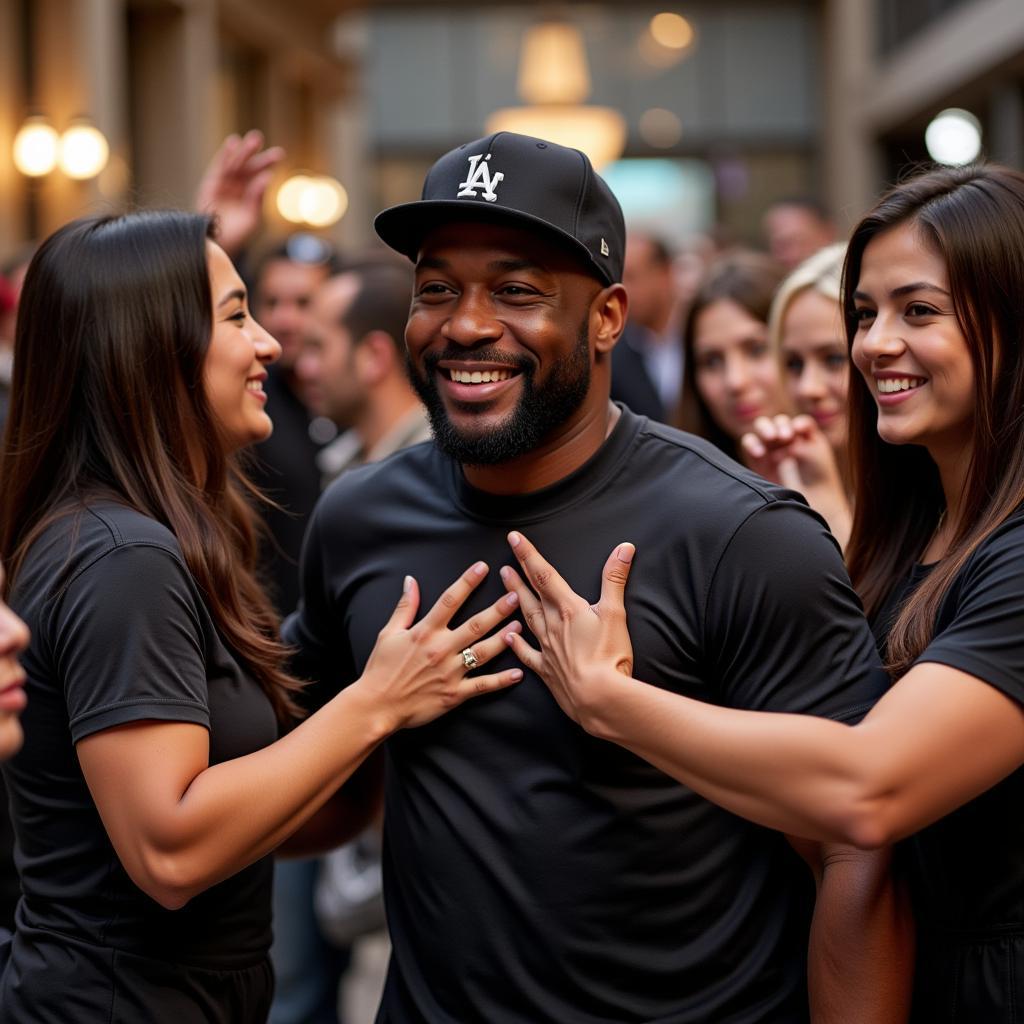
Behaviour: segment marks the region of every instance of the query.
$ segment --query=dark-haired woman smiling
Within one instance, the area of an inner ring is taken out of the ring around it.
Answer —
[[[1016,1024],[1024,1016],[1024,548],[1024,175],[1006,168],[983,166],[935,171],[897,186],[864,218],[852,236],[846,262],[844,305],[854,367],[850,383],[852,457],[857,506],[846,558],[894,680],[892,688],[856,727],[810,717],[753,714],[700,703],[633,680],[619,670],[632,666],[620,600],[631,551],[625,545],[608,561],[608,595],[593,612],[546,569],[527,541],[517,538],[516,553],[545,594],[541,605],[508,573],[543,649],[539,654],[515,637],[510,640],[525,662],[544,677],[562,706],[595,735],[618,742],[732,811],[788,833],[872,847],[911,836],[905,847],[919,927],[914,1019],[919,1024]]]
[[[42,245],[27,274],[16,339],[13,399],[1,461],[0,549],[9,568],[8,597],[34,634],[25,656],[29,698],[23,751],[5,766],[23,886],[15,936],[0,952],[0,1016],[6,1024],[256,1022],[266,1017],[273,985],[269,964],[271,851],[311,820],[372,750],[392,731],[426,722],[467,697],[517,681],[511,672],[468,679],[460,651],[472,644],[479,664],[496,654],[501,638],[474,642],[514,608],[503,601],[451,631],[450,618],[487,571],[478,563],[414,626],[419,590],[409,578],[361,678],[280,740],[281,726],[291,722],[296,683],[288,677],[272,611],[253,574],[256,540],[234,453],[271,432],[261,381],[280,347],[249,315],[243,284],[202,216],[163,213],[83,220],[62,228]]]

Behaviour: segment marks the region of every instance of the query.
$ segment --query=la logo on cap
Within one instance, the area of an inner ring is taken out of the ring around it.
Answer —
[[[482,189],[481,197],[489,202],[495,202],[498,198],[494,188],[505,178],[503,172],[497,172],[492,175],[487,163],[491,158],[491,154],[487,152],[486,156],[479,154],[469,157],[470,170],[466,181],[461,183],[456,197],[478,197],[477,189]]]

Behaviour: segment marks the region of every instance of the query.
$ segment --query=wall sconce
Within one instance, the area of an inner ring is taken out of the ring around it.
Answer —
[[[43,116],[31,116],[25,120],[15,137],[13,148],[13,159],[18,171],[30,177],[41,177],[50,173],[58,166],[68,177],[78,180],[85,180],[96,177],[105,167],[109,158],[109,145],[104,135],[87,119],[76,119],[61,136]]]
[[[585,51],[579,30],[568,22],[542,22],[527,30],[524,36],[520,56],[518,90],[530,106],[502,108],[494,112],[486,121],[485,132],[510,131],[528,135],[583,150],[597,169],[622,155],[626,139],[626,123],[619,111],[609,107],[588,105],[584,103],[590,91],[590,80]]]
[[[342,218],[348,208],[348,195],[343,186],[335,178],[325,175],[314,175],[299,173],[288,178],[279,188],[276,199],[277,209],[283,218],[293,223],[322,228],[335,224]]]

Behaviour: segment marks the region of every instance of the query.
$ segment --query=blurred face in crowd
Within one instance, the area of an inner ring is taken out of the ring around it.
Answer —
[[[657,333],[664,331],[673,312],[676,284],[672,264],[659,261],[655,245],[643,235],[629,236],[626,247],[623,279],[629,298],[630,320]]]
[[[281,346],[249,313],[244,285],[229,258],[216,243],[207,242],[207,251],[213,311],[212,334],[204,365],[204,383],[207,399],[220,427],[226,446],[232,450],[266,439],[272,433],[273,425],[265,407],[267,399],[263,384],[267,376],[266,366],[280,356]]]
[[[358,345],[343,321],[359,291],[359,278],[352,273],[331,278],[315,294],[310,308],[309,327],[295,371],[301,384],[306,405],[317,415],[328,417],[340,427],[349,427],[355,422],[366,403],[366,394],[359,368]]]
[[[26,626],[0,597],[0,761],[12,756],[21,747],[23,736],[19,716],[26,704],[25,687],[26,676],[17,659],[19,654],[27,647],[30,637]],[[3,568],[0,564],[0,591],[2,591],[4,576]]]
[[[793,269],[810,256],[834,240],[834,231],[830,223],[820,217],[813,209],[796,204],[783,204],[770,208],[764,217],[763,226],[769,251],[773,258],[788,270]]]
[[[928,243],[914,223],[892,227],[873,238],[865,248],[854,299],[857,326],[852,352],[854,364],[866,381],[878,406],[877,432],[883,440],[893,444],[916,444],[924,446],[938,463],[958,458],[970,447],[975,405],[975,371],[967,342],[955,315],[946,266],[943,257]]]
[[[328,271],[323,265],[298,262],[282,258],[272,260],[265,265],[255,288],[254,314],[261,324],[278,342],[281,348],[280,367],[291,372],[299,355],[308,324],[308,312],[315,291],[326,278]]]
[[[811,287],[799,291],[787,307],[782,321],[780,349],[785,381],[792,405],[797,411],[813,417],[835,450],[842,451],[845,447],[847,431],[846,409],[850,363],[839,303]]]
[[[694,385],[715,423],[730,437],[738,440],[758,416],[775,414],[785,408],[779,366],[769,344],[767,325],[753,316],[739,304],[729,299],[719,299],[706,306],[697,316],[694,323],[693,354]]]
[[[543,237],[519,228],[471,222],[453,224],[433,230],[424,240],[417,264],[413,298],[406,334],[410,379],[428,411],[437,444],[466,465],[491,465],[509,461],[531,451],[594,412],[594,404],[608,401],[590,387],[593,356],[590,334],[591,303],[602,287],[573,256]]]

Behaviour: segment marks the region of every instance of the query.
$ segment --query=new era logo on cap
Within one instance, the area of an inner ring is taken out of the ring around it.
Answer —
[[[583,256],[596,276],[609,283],[621,281],[626,229],[618,202],[582,152],[523,135],[501,132],[454,149],[435,163],[425,179],[421,200],[386,209],[374,221],[378,235],[390,246],[415,261],[424,236],[433,228],[463,219],[481,219],[511,223],[548,234]]]

